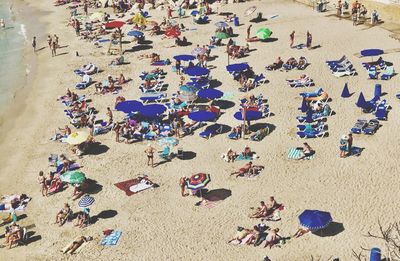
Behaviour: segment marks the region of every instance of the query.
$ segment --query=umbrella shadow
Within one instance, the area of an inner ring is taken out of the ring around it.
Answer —
[[[343,224],[344,223],[332,222],[325,228],[312,232],[314,234],[321,237],[330,237],[335,236],[345,230]]]
[[[268,38],[264,40],[260,40],[260,42],[266,42],[266,43],[270,42],[274,42],[278,41],[278,38],[271,37],[269,38]]]
[[[122,53],[129,52],[135,52],[151,49],[154,47],[151,45],[137,45],[135,46],[134,46],[130,49],[124,50],[124,52]]]
[[[154,41],[148,40],[143,40],[137,43],[140,45],[151,45],[153,42]]]
[[[214,79],[212,80],[211,80],[209,84],[210,86],[210,88],[216,88],[222,85],[222,82],[218,80]]]
[[[252,19],[251,18],[250,22],[255,23],[259,23],[264,22],[269,20],[266,18],[259,18],[257,17]]]
[[[249,131],[255,132],[261,129],[267,128],[269,129],[269,133],[273,133],[271,132],[275,131],[276,127],[274,124],[266,123],[256,123],[252,125],[251,125],[249,129],[251,130]]]
[[[222,130],[219,134],[225,134],[231,131],[231,127],[225,124],[218,124],[221,126]]]
[[[195,152],[191,151],[184,151],[183,154],[183,158],[180,159],[185,160],[190,160],[194,159],[197,155]]]
[[[231,108],[235,106],[235,103],[231,101],[225,100],[214,100],[213,103],[213,105],[217,106],[221,109],[225,110]]]
[[[38,241],[42,239],[42,236],[40,235],[35,235],[36,232],[34,231],[28,231],[27,233],[27,237],[28,239],[24,242],[26,242],[26,246],[27,245],[34,242]]]
[[[91,224],[94,224],[101,219],[107,219],[115,217],[118,213],[116,210],[104,210],[102,211],[96,215],[91,217],[90,220],[91,220]]]
[[[94,142],[94,143],[90,145],[87,151],[87,155],[99,155],[105,153],[109,150],[109,147],[105,145],[98,142]]]
[[[209,201],[213,201],[213,202],[217,201],[221,201],[224,200],[232,195],[232,191],[228,189],[222,188],[218,189],[216,189],[210,190],[203,194],[203,198]]]
[[[90,178],[86,179],[88,186],[87,193],[92,194],[96,194],[100,192],[101,191],[102,191],[103,186],[96,181],[97,180],[89,179]]]

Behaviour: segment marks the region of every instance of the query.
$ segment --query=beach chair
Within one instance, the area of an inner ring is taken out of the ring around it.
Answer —
[[[376,119],[381,120],[387,120],[388,109],[388,105],[386,105],[386,100],[383,100],[376,108],[375,115]]]
[[[250,140],[255,141],[260,141],[270,133],[270,131],[269,127],[264,127],[266,128],[263,128],[257,131],[256,132],[254,135],[250,136]]]
[[[289,86],[292,87],[296,88],[299,87],[309,87],[314,85],[314,83],[312,79],[308,76],[306,76],[306,77],[298,79],[292,80],[286,80]]]
[[[369,78],[372,79],[376,79],[378,78],[378,74],[376,66],[371,66],[370,68],[369,66],[368,72]]]
[[[266,80],[265,76],[262,74],[261,73],[258,77],[257,74],[254,79],[254,83],[253,81],[254,87],[256,87],[264,84]]]
[[[241,134],[240,133],[232,132],[228,134],[228,138],[230,139],[239,140],[237,139],[241,138]]]
[[[299,58],[299,62],[297,66],[298,71],[299,70],[303,70],[307,67],[308,63],[307,59],[306,58],[302,56],[302,57]]]
[[[355,134],[361,134],[366,126],[368,125],[368,121],[365,119],[357,119],[356,123],[354,125],[351,129],[350,131]]]
[[[330,65],[334,64],[338,64],[343,62],[347,60],[347,58],[344,54],[339,60],[334,60],[326,61],[326,64]]]
[[[297,137],[302,138],[320,138],[324,137],[327,133],[326,131],[322,130],[312,130],[314,131],[307,132],[301,131],[297,132]]]
[[[390,80],[392,76],[393,76],[395,72],[394,71],[394,67],[392,66],[387,66],[385,70],[382,74],[381,76],[381,80]]]
[[[298,94],[301,96],[305,98],[313,97],[317,97],[321,95],[324,92],[322,88],[319,88],[317,89],[313,92],[305,92]]]
[[[370,119],[366,127],[364,128],[363,133],[368,135],[372,135],[375,134],[378,129],[380,125],[378,120],[374,119]]]
[[[209,126],[205,128],[205,130],[199,133],[199,135],[200,137],[208,139],[218,134],[222,133],[222,125],[218,124],[214,124]]]
[[[158,153],[160,154],[158,154],[160,158],[167,160],[169,160],[171,158],[170,147],[168,146],[166,146],[162,149],[164,150]]]
[[[363,67],[364,67],[368,70],[371,66],[377,66],[381,67],[379,66],[384,65],[386,64],[382,57],[378,57],[380,58],[377,61],[373,62],[364,62],[362,63]]]
[[[165,92],[155,92],[151,93],[143,93],[141,97],[140,98],[145,104],[153,102],[157,103],[163,101],[167,96]]]
[[[92,82],[92,78],[87,74],[84,74],[82,80],[82,82],[76,84],[76,89],[84,89],[88,87]]]
[[[300,131],[305,131],[309,129],[313,130],[318,129],[324,129],[326,125],[325,124],[323,121],[317,121],[317,123],[315,124],[301,124],[297,125],[297,130]]]
[[[346,70],[340,70],[333,73],[333,75],[337,77],[350,76],[354,76],[356,74],[356,70],[354,69],[350,69]]]
[[[353,64],[349,61],[347,61],[347,62],[343,64],[339,64],[334,66],[330,66],[331,73],[332,72],[342,71],[346,70],[351,69],[353,68]]]

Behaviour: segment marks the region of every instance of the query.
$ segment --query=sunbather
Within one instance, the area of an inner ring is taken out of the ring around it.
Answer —
[[[266,66],[266,69],[269,70],[276,70],[281,68],[284,62],[283,61],[281,58],[282,57],[278,57],[276,61],[271,65]]]
[[[236,177],[237,177],[246,173],[250,172],[252,168],[253,165],[251,161],[247,163],[246,163],[243,167],[239,169],[239,171],[232,172],[231,175],[236,175]]]
[[[82,236],[72,242],[63,252],[64,254],[68,252],[70,252],[71,255],[75,253],[74,252],[85,242],[89,242],[88,241],[92,240],[92,237],[88,237]]]
[[[309,229],[304,227],[300,227],[293,236],[295,238],[297,238],[311,231]]]
[[[247,145],[246,145],[243,152],[242,153],[243,156],[246,157],[250,157],[252,156],[252,152],[249,146]]]
[[[88,214],[83,211],[80,211],[77,215],[77,219],[74,225],[75,226],[81,228],[85,227],[85,226],[87,223],[89,219],[89,218]]]
[[[304,154],[299,158],[296,160],[301,160],[312,155],[313,155],[313,149],[309,146],[307,142],[303,143],[302,153]]]
[[[264,201],[261,201],[260,203],[260,207],[258,207],[256,212],[255,213],[250,215],[249,217],[252,218],[259,218],[264,217],[266,216],[268,207],[267,206]]]
[[[8,227],[6,227],[5,240],[5,244],[8,245],[9,249],[16,243],[23,238],[23,230],[19,225],[14,222]]]
[[[271,230],[268,234],[268,235],[266,239],[266,243],[264,247],[265,247],[269,246],[270,248],[279,241],[281,237],[278,233],[279,232],[279,228],[278,228]]]
[[[62,226],[71,214],[72,211],[68,203],[65,203],[63,208],[57,213],[56,218],[55,224],[59,224],[59,226]]]
[[[228,243],[232,243],[231,242],[236,240],[240,242],[238,243],[241,243],[243,239],[247,237],[250,233],[252,233],[253,230],[249,229],[246,229],[242,227],[238,227],[237,230],[236,234],[233,238],[228,241]]]
[[[229,148],[227,153],[226,156],[227,154],[228,164],[231,160],[232,162],[233,163],[237,156],[237,153],[235,152],[230,148]]]

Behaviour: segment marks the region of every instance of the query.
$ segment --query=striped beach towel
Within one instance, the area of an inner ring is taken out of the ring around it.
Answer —
[[[303,154],[301,149],[295,148],[290,148],[288,152],[288,159],[299,159]],[[303,158],[309,160],[314,158],[315,156],[315,152],[313,155]]]

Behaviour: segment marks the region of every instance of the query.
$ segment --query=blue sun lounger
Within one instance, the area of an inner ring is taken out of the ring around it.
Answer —
[[[382,74],[381,76],[381,80],[390,80],[391,78],[394,74],[394,67],[392,66],[387,66],[385,70]]]
[[[297,136],[300,138],[319,138],[324,137],[327,133],[326,131],[320,130],[312,130],[314,131],[307,132],[301,131],[297,132]]]
[[[378,105],[376,109],[375,114],[376,119],[381,120],[387,120],[388,108],[388,106],[386,104],[386,100],[384,100]]]
[[[89,75],[85,74],[84,76],[83,74],[82,82],[76,84],[76,89],[84,89],[88,87],[92,82],[92,78]]]
[[[351,132],[355,134],[361,134],[365,128],[368,124],[368,121],[365,119],[357,119],[356,123],[354,125],[351,129]]]
[[[162,152],[159,153],[159,157],[167,160],[170,159],[170,150],[169,146],[165,146]]]
[[[211,137],[221,133],[222,131],[222,125],[218,124],[214,124],[209,126],[204,130],[205,131],[199,133],[200,137],[206,138],[207,139],[211,138]]]
[[[305,92],[298,94],[301,96],[307,98],[312,97],[316,97],[321,95],[323,91],[323,89],[321,88],[316,89],[314,92]]]
[[[328,65],[341,63],[347,60],[347,58],[344,54],[339,60],[334,60],[326,61],[326,62]]]
[[[364,128],[363,133],[364,131],[364,134],[372,135],[375,134],[378,129],[380,125],[378,120],[374,119],[370,119],[372,120],[369,120],[368,125]]]
[[[151,93],[143,93],[141,97],[140,98],[145,104],[153,102],[160,102],[164,99],[165,99],[167,95],[166,94],[165,92],[155,92]]]
[[[303,124],[297,125],[297,130],[300,131],[304,131],[308,129],[322,129],[326,126],[323,121],[319,121],[315,124]]]

